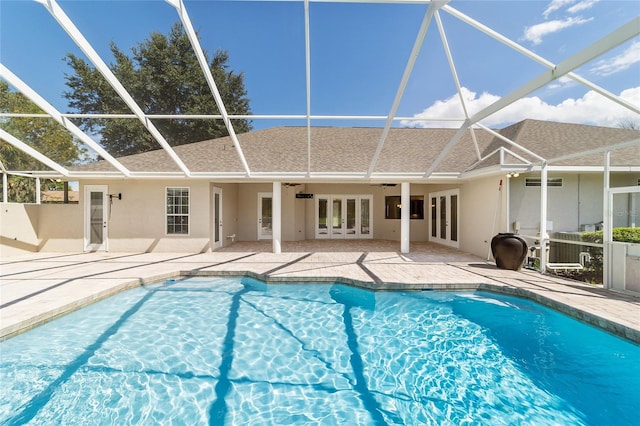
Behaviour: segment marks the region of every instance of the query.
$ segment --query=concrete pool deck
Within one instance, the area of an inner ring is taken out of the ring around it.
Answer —
[[[247,275],[273,282],[302,281],[325,282],[340,282],[376,290],[486,290],[528,298],[640,344],[640,297],[605,290],[601,288],[527,270],[511,271],[497,269],[494,263],[473,255],[438,245],[423,243],[412,244],[410,254],[399,254],[399,242],[370,240],[359,241],[307,241],[283,243],[281,254],[271,253],[271,242],[236,243],[229,247],[214,252],[193,254],[179,253],[38,253],[0,259],[0,341],[55,318],[126,289],[180,276],[199,275],[223,276]]]

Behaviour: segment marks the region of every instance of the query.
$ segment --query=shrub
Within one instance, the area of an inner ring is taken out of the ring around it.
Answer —
[[[640,243],[640,228],[614,228],[612,231],[613,241],[623,242]],[[595,243],[603,243],[603,232],[601,229],[600,231],[590,232],[585,232],[581,234],[581,238],[583,241]]]
[[[640,243],[640,228],[613,228],[612,233],[613,241],[621,242]],[[591,257],[588,268],[598,276],[602,278],[603,268],[603,250],[599,247],[588,247],[588,251]],[[581,233],[581,239],[582,241],[601,244],[603,241],[603,230],[598,231]]]

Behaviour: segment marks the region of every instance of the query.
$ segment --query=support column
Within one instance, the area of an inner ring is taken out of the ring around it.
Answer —
[[[401,187],[401,253],[406,254],[410,252],[410,182],[402,182]]]
[[[610,184],[610,157],[611,151],[605,151],[604,160],[603,198],[603,273],[603,286],[606,290],[611,287],[611,265],[610,252],[612,237],[612,195],[609,194]]]
[[[3,202],[6,203],[8,202],[8,177],[7,173],[3,173],[2,175],[3,183]]]
[[[541,198],[540,221],[540,268],[543,273],[546,271],[547,261],[547,244],[548,240],[547,229],[547,205],[548,197],[547,190],[548,188],[547,183],[548,177],[547,162],[543,161],[541,168]]]
[[[36,188],[35,189],[36,200],[36,204],[41,204],[41,179],[38,177],[36,177],[35,184]]]
[[[281,229],[282,209],[281,182],[276,181],[273,182],[272,199],[272,235],[273,253],[277,254],[281,254]]]

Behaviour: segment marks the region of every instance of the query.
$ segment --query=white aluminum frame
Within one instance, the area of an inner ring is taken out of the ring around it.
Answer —
[[[535,90],[561,77],[566,76],[639,115],[640,108],[609,92],[590,81],[574,73],[575,69],[640,34],[640,16],[635,18],[591,45],[558,64],[553,63],[450,6],[451,0],[290,0],[304,5],[306,106],[305,114],[229,115],[212,77],[183,0],[165,0],[176,12],[189,38],[213,97],[220,111],[219,115],[161,115],[145,114],[80,31],[55,0],[32,0],[41,4],[67,33],[130,108],[133,114],[62,114],[0,63],[0,76],[42,108],[46,114],[28,114],[4,113],[0,117],[21,116],[40,116],[53,118],[112,165],[119,172],[77,173],[54,165],[35,150],[28,150],[27,145],[14,138],[8,142],[51,167],[54,172],[28,172],[45,177],[53,175],[78,178],[123,176],[129,178],[146,178],[185,177],[242,179],[261,176],[251,172],[232,124],[233,119],[272,119],[305,120],[307,129],[307,171],[300,179],[341,179],[343,174],[320,174],[311,170],[311,123],[315,120],[385,120],[373,158],[367,169],[351,177],[359,180],[381,178],[382,174],[373,172],[392,124],[401,120],[426,121],[457,121],[461,123],[457,132],[422,175],[410,176],[413,183],[440,177],[434,171],[467,130],[471,132],[473,145],[478,161],[482,161],[474,132],[475,127],[497,135],[479,122]],[[416,4],[428,6],[424,16],[388,115],[378,116],[313,115],[311,109],[311,59],[310,32],[311,18],[308,10],[311,3],[356,3]],[[545,72],[470,117],[461,93],[461,85],[439,12],[444,12],[512,49],[516,52],[547,68]],[[462,103],[462,117],[432,117],[424,118],[400,117],[396,114],[417,58],[423,49],[425,36],[434,18],[447,57],[452,78]],[[191,172],[153,124],[151,120],[160,118],[223,119],[245,172],[228,174]],[[119,119],[124,118],[137,118],[180,168],[180,173],[148,172],[131,172],[90,137],[78,129],[69,119],[86,117]],[[408,177],[404,173],[386,174],[383,178],[401,181]],[[510,143],[542,161],[546,159],[507,140]],[[288,178],[287,173],[273,174],[272,179],[283,180]],[[10,138],[3,133],[0,138],[6,141]],[[17,170],[4,172],[26,172]],[[460,173],[455,178],[464,177]]]

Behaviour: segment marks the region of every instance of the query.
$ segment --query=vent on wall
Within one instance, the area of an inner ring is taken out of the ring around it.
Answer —
[[[528,187],[540,187],[541,185],[541,178],[525,178],[525,186]],[[550,187],[562,187],[563,185],[563,179],[561,178],[548,178],[547,181],[547,186]]]

